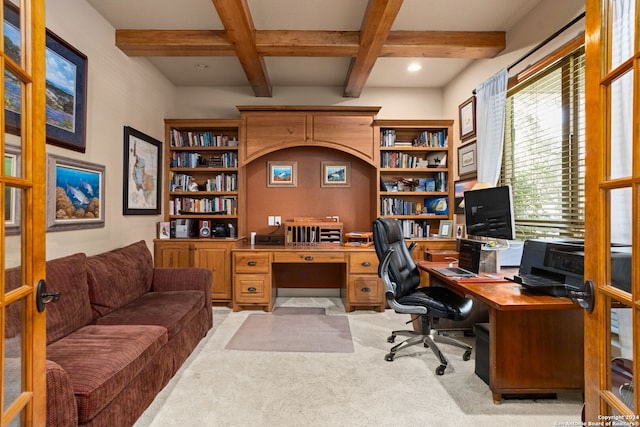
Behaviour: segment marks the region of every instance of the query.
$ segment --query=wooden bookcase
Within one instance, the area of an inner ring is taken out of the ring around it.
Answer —
[[[240,120],[226,120],[204,119],[198,120],[166,119],[165,124],[165,140],[164,221],[176,222],[188,220],[192,227],[189,238],[155,239],[155,265],[162,267],[207,267],[213,272],[212,301],[226,303],[231,301],[231,251],[242,236],[239,204],[242,182],[241,171],[238,166],[240,135]],[[201,232],[208,225],[209,232]],[[218,234],[216,229],[226,231]]]
[[[406,238],[427,238],[427,224],[430,234],[437,234],[440,220],[452,220],[454,193],[452,178],[452,143],[451,139],[453,120],[375,120],[375,129],[376,145],[379,150],[379,182],[377,194],[379,216],[397,218],[402,221]]]

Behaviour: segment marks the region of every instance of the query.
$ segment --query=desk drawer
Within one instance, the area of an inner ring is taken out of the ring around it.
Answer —
[[[234,256],[234,273],[268,273],[270,269],[269,254],[267,253],[245,252],[237,252],[233,254]]]
[[[315,252],[308,251],[304,252],[300,251],[294,252],[274,252],[274,262],[279,263],[303,263],[307,262],[314,263],[345,263],[346,261],[344,253],[336,252],[337,253],[329,252]]]
[[[261,303],[268,302],[269,295],[268,291],[270,284],[270,275],[266,274],[240,274],[235,276],[234,291],[234,301],[238,303]]]
[[[349,275],[349,285],[348,287],[349,299],[352,304],[373,304],[380,303],[383,299],[382,284],[378,277],[373,275]]]
[[[372,274],[377,274],[378,266],[378,259],[375,253],[370,253],[367,252],[363,253],[357,253],[349,254],[349,273]]]

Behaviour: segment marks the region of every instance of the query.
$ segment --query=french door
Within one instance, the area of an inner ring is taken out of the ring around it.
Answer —
[[[0,135],[0,148],[4,154],[4,162],[0,174],[0,208],[4,215],[4,221],[0,221],[0,382],[1,426],[44,426],[46,421],[45,380],[45,314],[36,309],[36,283],[45,277],[45,63],[45,41],[44,0],[12,0],[12,7],[4,0],[2,33],[4,42],[0,53],[0,67],[4,76],[1,86],[5,107],[0,114],[0,124],[5,129]]]
[[[586,119],[587,153],[586,160],[587,218],[585,230],[585,279],[592,280],[595,288],[595,306],[593,312],[585,315],[585,421],[610,423],[602,425],[639,425],[640,394],[635,391],[636,379],[640,377],[639,361],[640,343],[640,236],[640,107],[639,0],[586,0]]]

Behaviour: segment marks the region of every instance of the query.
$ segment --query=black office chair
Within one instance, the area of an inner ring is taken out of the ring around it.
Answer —
[[[395,330],[388,338],[388,342],[393,343],[397,335],[410,337],[404,341],[392,347],[385,357],[386,361],[392,361],[400,349],[422,343],[425,347],[429,347],[440,360],[440,364],[435,371],[437,375],[443,375],[449,361],[438,348],[436,342],[449,344],[465,349],[462,360],[469,361],[472,347],[451,337],[440,335],[433,328],[440,318],[463,320],[469,315],[473,302],[444,287],[418,287],[420,283],[420,273],[411,256],[411,252],[415,246],[415,242],[408,248],[403,237],[402,229],[398,220],[389,218],[378,218],[373,223],[374,243],[377,256],[380,262],[378,274],[384,282],[385,294],[389,305],[395,312],[411,314],[419,316],[421,321],[421,331],[407,330]]]

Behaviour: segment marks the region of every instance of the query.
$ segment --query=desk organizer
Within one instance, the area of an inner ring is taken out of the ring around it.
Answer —
[[[318,246],[326,244],[337,245],[341,244],[342,240],[343,223],[334,221],[313,221],[302,220],[298,221],[285,221],[285,237],[287,246]]]

